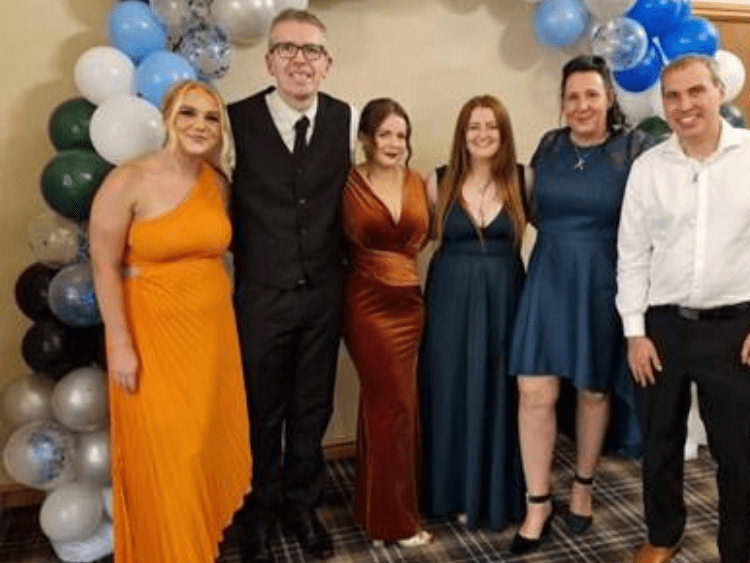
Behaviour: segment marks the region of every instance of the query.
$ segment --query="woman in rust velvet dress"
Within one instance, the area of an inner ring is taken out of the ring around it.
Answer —
[[[432,536],[420,528],[417,513],[417,465],[418,415],[416,377],[416,361],[423,320],[423,303],[415,258],[426,242],[429,225],[429,214],[424,183],[420,176],[408,168],[410,126],[406,113],[395,101],[377,98],[366,105],[360,118],[359,135],[367,160],[352,170],[343,193],[342,209],[344,228],[350,247],[351,270],[347,278],[345,293],[345,339],[359,376],[361,386],[357,444],[357,467],[354,496],[354,517],[373,541],[397,542],[402,546],[418,546],[429,542]]]

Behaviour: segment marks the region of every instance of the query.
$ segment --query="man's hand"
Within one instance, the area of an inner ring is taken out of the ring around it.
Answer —
[[[750,366],[750,334],[749,332],[744,340],[741,351],[741,355],[740,359],[743,364]]]
[[[638,385],[642,386],[653,385],[656,381],[655,376],[655,372],[662,372],[662,366],[654,345],[652,341],[646,336],[628,337],[628,363],[635,381]],[[750,334],[743,345],[743,359],[745,352],[750,353]]]

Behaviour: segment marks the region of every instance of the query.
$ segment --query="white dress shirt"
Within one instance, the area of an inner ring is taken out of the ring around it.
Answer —
[[[318,96],[316,95],[311,106],[304,112],[300,112],[287,104],[279,94],[277,88],[265,95],[265,100],[274,123],[280,135],[290,152],[293,152],[295,133],[295,124],[303,115],[308,117],[310,123],[306,135],[306,143],[309,143],[314,131],[315,121],[318,105]],[[353,106],[349,105],[350,109],[350,145],[352,155],[356,146],[359,115],[357,111]]]
[[[750,300],[750,131],[734,128],[723,120],[717,150],[710,158],[702,162],[686,156],[675,135],[639,156],[632,166],[624,195],[618,236],[617,307],[623,321],[624,334],[628,337],[645,335],[644,313],[649,306],[671,304],[694,308],[711,308]]]

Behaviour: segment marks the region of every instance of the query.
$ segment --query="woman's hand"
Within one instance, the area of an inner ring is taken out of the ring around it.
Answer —
[[[124,343],[119,345],[112,347],[107,357],[109,377],[118,385],[129,393],[133,393],[137,390],[138,378],[139,359],[131,343]]]

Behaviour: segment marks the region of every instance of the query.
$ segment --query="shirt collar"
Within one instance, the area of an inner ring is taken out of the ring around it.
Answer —
[[[740,131],[722,118],[720,135],[716,151],[708,160],[711,160],[730,149],[740,145],[742,141],[742,135]],[[664,150],[672,155],[680,157],[684,159],[690,159],[684,152],[676,134],[672,133],[670,137],[662,144]]]
[[[274,111],[284,123],[288,123],[293,127],[296,122],[303,116],[307,116],[311,124],[313,123],[317,112],[318,102],[318,95],[314,96],[312,105],[306,111],[301,112],[291,107],[279,94],[276,88],[268,95],[268,103],[273,106]]]

